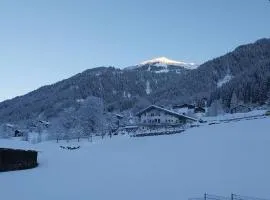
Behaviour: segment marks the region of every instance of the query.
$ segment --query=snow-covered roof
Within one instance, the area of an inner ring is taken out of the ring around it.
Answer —
[[[134,125],[128,125],[121,128],[126,129],[131,129],[138,128],[138,126]]]
[[[231,107],[231,111],[232,109],[241,108],[245,108],[252,109],[250,107],[246,105],[241,104],[236,106],[232,108]]]
[[[50,122],[42,120],[39,120],[39,122],[46,125],[50,125]]]
[[[183,117],[194,121],[197,121],[197,119],[184,115],[168,109],[160,107],[161,106],[151,105],[146,108],[137,113],[136,115],[139,116],[144,113],[148,111],[149,110],[154,109],[161,110],[172,115],[175,115],[179,117]]]
[[[6,126],[11,128],[15,127],[15,125],[7,123]]]
[[[125,117],[124,116],[120,114],[116,113],[115,112],[115,116],[121,118]]]
[[[191,104],[188,104],[184,103],[186,104],[174,105],[173,108],[187,108],[191,109],[195,108],[195,106]]]

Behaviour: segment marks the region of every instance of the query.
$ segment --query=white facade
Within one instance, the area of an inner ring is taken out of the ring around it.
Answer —
[[[177,117],[167,113],[163,112],[165,111],[154,110],[154,109],[148,112],[143,113],[140,118],[140,123],[147,124],[157,124],[174,123],[180,123],[180,121]]]
[[[139,118],[139,123],[143,124],[147,124],[151,125],[152,124],[157,125],[168,124],[166,125],[183,124],[189,122],[196,121],[196,119],[193,119],[189,117],[182,115],[173,111],[168,110],[157,106],[150,106],[142,111],[138,114],[137,115]]]

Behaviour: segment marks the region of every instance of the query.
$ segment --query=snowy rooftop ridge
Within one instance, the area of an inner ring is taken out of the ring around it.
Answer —
[[[153,109],[161,110],[167,112],[165,113],[170,113],[170,114],[186,118],[194,121],[198,121],[197,119],[187,116],[171,110],[155,105],[151,105],[143,109],[136,114],[136,116],[139,116],[148,110]]]

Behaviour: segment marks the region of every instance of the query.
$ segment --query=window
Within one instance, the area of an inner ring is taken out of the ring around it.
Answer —
[[[158,119],[158,123],[160,123],[160,119]]]

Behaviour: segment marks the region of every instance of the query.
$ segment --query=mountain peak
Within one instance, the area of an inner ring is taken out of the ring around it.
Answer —
[[[171,63],[175,64],[179,64],[183,62],[181,62],[172,60],[165,57],[158,57],[156,58],[152,58],[154,59],[144,61],[140,63],[140,65],[151,64],[158,63],[169,64],[173,64]]]
[[[170,65],[179,66],[189,69],[194,69],[198,67],[196,64],[192,63],[188,63],[180,61],[176,61],[171,59],[169,59],[165,57],[159,57],[149,60],[144,61],[139,64],[140,65],[144,65],[149,64],[159,66]]]

